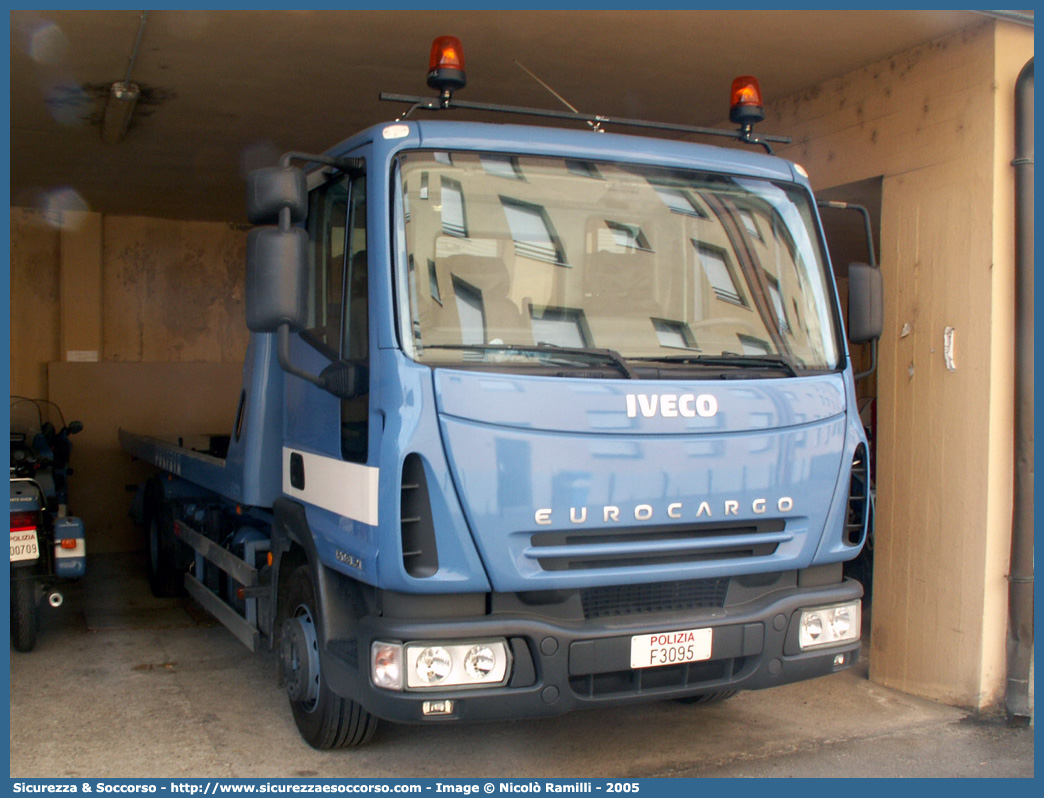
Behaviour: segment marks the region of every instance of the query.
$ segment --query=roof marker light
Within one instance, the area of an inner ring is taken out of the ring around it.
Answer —
[[[432,43],[427,80],[427,84],[441,93],[446,100],[453,91],[461,89],[466,85],[466,78],[463,51],[460,40],[452,36],[438,36]]]
[[[730,121],[747,127],[763,120],[765,115],[760,87],[756,78],[748,75],[735,78],[732,84],[730,104]]]

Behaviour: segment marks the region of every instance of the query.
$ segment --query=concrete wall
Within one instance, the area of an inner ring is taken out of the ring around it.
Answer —
[[[22,209],[12,209],[11,216],[10,386],[11,394],[32,397],[46,397],[46,364],[59,358],[59,302],[60,231],[47,222],[42,213]]]
[[[243,308],[245,233],[226,224],[175,221],[128,217],[106,217],[93,213],[46,214],[17,208],[11,211],[11,394],[52,399],[61,406],[67,419],[81,419],[86,428],[74,441],[69,507],[86,520],[91,552],[139,549],[142,544],[127,516],[131,498],[124,487],[149,472],[119,450],[118,427],[151,434],[191,434],[231,431],[247,339]]]
[[[933,43],[815,87],[770,108],[764,129],[784,131],[796,141],[779,153],[806,166],[817,189],[882,176],[881,263],[886,283],[886,325],[880,345],[877,536],[870,660],[871,678],[891,687],[964,706],[987,709],[1003,699],[1006,615],[1006,581],[1011,525],[1013,302],[1013,87],[1018,72],[1033,53],[1033,30],[992,22],[979,28]],[[953,328],[955,357],[952,371],[944,360],[944,334]]]
[[[103,297],[100,309],[104,323],[102,341],[105,360],[123,361],[206,362],[242,361],[248,339],[244,319],[245,234],[225,224],[125,217],[105,217],[103,228],[105,261],[102,277]]]

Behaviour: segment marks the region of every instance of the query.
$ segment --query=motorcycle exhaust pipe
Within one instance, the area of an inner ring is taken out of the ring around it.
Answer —
[[[48,601],[49,605],[53,608],[59,608],[62,604],[64,599],[61,593],[57,591],[52,591],[48,596]]]

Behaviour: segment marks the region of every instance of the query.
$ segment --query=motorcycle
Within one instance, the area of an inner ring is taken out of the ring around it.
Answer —
[[[35,647],[39,626],[39,609],[45,597],[50,607],[57,608],[63,603],[63,595],[57,588],[63,580],[80,579],[86,572],[86,548],[83,521],[68,513],[68,479],[73,473],[69,465],[72,447],[70,437],[84,429],[81,421],[66,423],[60,408],[48,400],[11,396],[10,522],[11,626],[12,644],[17,651],[28,652]],[[61,426],[56,428],[50,417],[53,412]]]

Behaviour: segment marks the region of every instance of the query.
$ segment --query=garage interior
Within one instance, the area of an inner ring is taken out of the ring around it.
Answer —
[[[12,11],[11,22],[10,393],[49,399],[85,425],[75,442],[70,504],[85,521],[91,554],[119,554],[142,549],[125,487],[150,473],[119,449],[118,427],[159,435],[223,432],[232,426],[247,340],[244,323],[245,175],[289,150],[320,152],[360,129],[395,117],[403,109],[377,100],[379,91],[423,94],[426,59],[433,36],[452,33],[463,41],[467,62],[469,100],[553,108],[562,106],[528,70],[585,113],[724,127],[730,81],[740,73],[759,76],[768,114],[759,131],[793,138],[775,153],[803,165],[820,197],[862,203],[871,209],[884,282],[885,331],[877,350],[877,373],[859,386],[873,436],[877,494],[869,658],[871,683],[982,714],[1005,713],[1016,420],[1015,107],[1015,80],[1033,56],[1033,12],[911,11],[431,12],[311,11]],[[842,297],[844,266],[866,253],[823,213]],[[121,80],[141,90],[124,129],[110,88]],[[1029,477],[1032,481],[1032,413],[1029,409]]]

